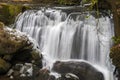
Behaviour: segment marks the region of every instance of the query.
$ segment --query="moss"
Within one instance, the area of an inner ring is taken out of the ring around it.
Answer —
[[[115,45],[120,44],[120,36],[118,37],[114,37],[112,38]]]
[[[0,4],[2,7],[1,9],[0,7],[0,21],[4,22],[7,26],[8,25],[14,23],[15,17],[21,12],[22,12],[23,7],[24,7],[26,6],[18,5],[4,4]],[[25,8],[28,9],[28,7]]]

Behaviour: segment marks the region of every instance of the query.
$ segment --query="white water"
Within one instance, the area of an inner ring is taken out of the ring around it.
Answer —
[[[28,34],[35,39],[38,43],[40,47],[40,49],[44,54],[46,56],[53,60],[55,59],[66,60],[72,59],[76,59],[80,60],[81,59],[86,60],[95,66],[101,71],[102,71],[105,77],[105,80],[114,80],[113,77],[111,68],[109,62],[109,58],[108,58],[111,45],[111,38],[113,35],[113,25],[110,18],[106,17],[103,17],[99,18],[99,20],[92,16],[93,15],[88,14],[72,13],[67,17],[67,14],[59,10],[46,9],[48,10],[29,11],[24,12],[23,14],[19,16],[17,21],[16,21],[15,25],[17,29],[24,32]],[[88,17],[88,18],[86,17],[87,15]]]

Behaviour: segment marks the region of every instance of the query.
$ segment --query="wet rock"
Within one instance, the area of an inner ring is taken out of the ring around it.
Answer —
[[[23,33],[14,29],[13,29],[6,27],[1,23],[0,24],[0,74],[6,73],[9,69],[11,70],[8,73],[9,78],[10,77],[12,76],[13,78],[18,77],[16,78],[21,77],[29,77],[33,76],[33,65],[37,66],[40,70],[42,67],[42,55],[38,48],[38,47],[35,43],[35,41]],[[14,71],[11,71],[12,70]],[[11,67],[11,69],[10,68]]]
[[[56,80],[56,77],[52,75],[50,75],[48,80]]]
[[[0,74],[3,74],[7,72],[11,66],[11,64],[0,58]]]
[[[65,76],[67,80],[79,80],[79,77],[74,74],[70,73],[67,73]]]
[[[39,79],[44,80],[48,80],[49,78],[50,71],[49,70],[45,68],[46,69],[40,69],[39,72]]]
[[[53,69],[54,71],[59,73],[63,75],[68,74],[66,73],[71,73],[77,76],[77,78],[78,76],[80,80],[104,80],[104,78],[103,74],[91,65],[89,63],[81,61],[80,62],[78,61],[68,61],[64,62],[60,61],[58,61],[54,63]]]
[[[60,75],[62,76],[57,79],[58,80],[80,80],[79,77],[78,77],[74,74],[70,73],[66,73],[68,74]]]
[[[31,63],[26,63],[24,64],[17,64],[11,68],[7,74],[7,76],[11,77],[12,75],[14,79],[15,78],[18,77],[16,78],[24,77],[31,77],[33,74],[33,67]]]

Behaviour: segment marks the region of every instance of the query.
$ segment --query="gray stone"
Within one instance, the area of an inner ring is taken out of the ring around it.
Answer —
[[[80,80],[104,80],[104,77],[102,73],[95,68],[90,64],[86,62],[80,61],[68,61],[64,62],[60,61],[56,61],[58,62],[55,62],[53,67],[53,71],[60,73],[62,75],[66,75],[64,74],[70,73],[74,74],[79,77]]]

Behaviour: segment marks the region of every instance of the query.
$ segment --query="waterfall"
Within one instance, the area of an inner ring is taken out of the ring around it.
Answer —
[[[87,12],[83,14],[76,12],[68,14],[65,12],[60,11],[62,10],[49,9],[45,9],[47,10],[31,10],[27,11],[20,15],[16,21],[15,25],[17,29],[23,32],[24,32],[32,37],[38,42],[40,49],[44,54],[45,55],[49,56],[52,59],[67,60],[71,59],[75,59],[79,60],[80,59],[85,60],[100,67],[99,70],[100,68],[104,69],[103,72],[105,72],[105,76],[106,76],[105,80],[113,80],[111,73],[108,68],[109,68],[109,58],[108,58],[111,45],[112,45],[111,39],[114,34],[112,19],[106,16],[106,17],[101,16],[100,18],[96,19],[94,16]]]

